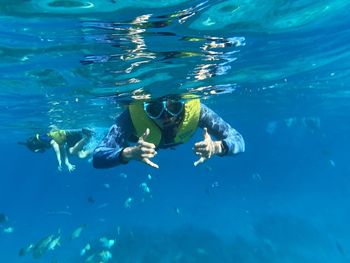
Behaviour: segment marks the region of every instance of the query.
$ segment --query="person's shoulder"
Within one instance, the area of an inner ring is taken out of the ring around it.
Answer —
[[[207,106],[207,105],[202,102],[200,104],[201,111],[207,111],[211,109]]]
[[[113,126],[115,125],[119,126],[120,125],[126,125],[131,122],[131,119],[130,114],[128,109],[126,109],[128,108],[124,109],[119,113],[116,116],[115,121]]]
[[[117,119],[131,118],[130,117],[129,108],[124,108],[121,112],[117,113],[116,118]]]

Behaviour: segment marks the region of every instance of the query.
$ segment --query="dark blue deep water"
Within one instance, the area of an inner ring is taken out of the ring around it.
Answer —
[[[28,262],[69,263],[73,262],[180,263],[228,262],[251,263],[301,263],[350,262],[350,166],[349,162],[350,104],[350,35],[349,2],[344,0],[226,0],[201,1],[167,0],[152,1],[140,0],[1,0],[0,5],[0,228],[0,262]],[[246,143],[246,152],[233,157],[214,157],[198,167],[192,166],[196,158],[192,151],[193,144],[203,138],[200,129],[188,143],[171,150],[161,150],[154,160],[161,168],[157,170],[138,162],[105,170],[94,169],[89,161],[71,157],[77,169],[71,173],[64,169],[59,173],[53,150],[36,155],[17,143],[36,133],[48,132],[53,125],[63,129],[90,127],[96,131],[95,145],[100,141],[124,106],[134,99],[170,94],[192,93],[196,95],[242,134]],[[60,238],[60,245],[51,249],[41,241],[51,235]],[[109,248],[102,246],[101,237],[116,243]],[[144,194],[140,186],[145,181],[152,193]],[[91,247],[84,256],[80,253],[88,243]],[[82,232],[72,239],[72,233],[80,227]],[[124,203],[129,197],[133,200],[128,208]]]

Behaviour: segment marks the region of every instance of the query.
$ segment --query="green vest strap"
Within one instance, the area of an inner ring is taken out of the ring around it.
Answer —
[[[65,143],[67,136],[65,131],[63,130],[54,130],[56,131],[52,131],[48,133],[48,136],[52,138],[57,144],[62,145]]]
[[[143,108],[143,102],[141,101],[137,101],[129,105],[129,110],[130,116],[136,132],[137,137],[141,137],[145,132],[148,127],[150,129],[150,133],[147,138],[146,141],[154,144],[157,145],[160,143],[161,137],[161,132],[157,125],[151,120],[149,118],[145,112]]]
[[[175,138],[175,143],[184,143],[189,140],[197,128],[200,116],[200,100],[198,99],[194,99],[187,101],[184,106],[185,114],[184,113],[184,118],[179,127],[179,129]]]
[[[146,130],[146,128],[150,128],[150,133],[146,140],[146,141],[154,144],[158,146],[161,140],[161,131],[157,125],[149,118],[144,110],[142,101],[137,101],[129,105],[129,111],[131,119],[138,137],[142,136]],[[200,114],[200,99],[192,99],[185,102],[184,109],[184,117],[182,122],[180,123],[178,131],[174,140],[174,144],[186,143],[190,138],[196,130],[198,125]]]

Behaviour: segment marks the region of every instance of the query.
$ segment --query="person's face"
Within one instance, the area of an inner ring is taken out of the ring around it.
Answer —
[[[45,152],[46,149],[45,148],[40,141],[39,136],[39,134],[37,134],[34,136],[29,138],[26,143],[27,147],[33,152],[36,153],[41,153]]]
[[[180,119],[182,115],[183,111],[184,105],[183,101],[171,99],[167,99],[163,100],[158,100],[144,103],[144,109],[149,118],[156,122],[158,126],[162,127],[166,127],[177,123]]]
[[[164,128],[171,126],[175,124],[179,123],[180,119],[180,115],[176,116],[171,116],[168,112],[164,111],[160,118],[154,120],[159,127]]]

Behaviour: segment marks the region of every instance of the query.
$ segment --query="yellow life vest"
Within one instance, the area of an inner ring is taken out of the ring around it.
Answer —
[[[50,132],[49,131],[48,136],[51,137],[57,144],[62,145],[66,142],[67,136],[65,131],[63,130],[55,130]]]
[[[161,131],[159,127],[149,118],[144,110],[142,101],[137,101],[129,105],[129,111],[133,125],[135,129],[137,137],[142,136],[146,130],[146,128],[150,128],[150,134],[145,140],[158,146],[161,140]],[[184,116],[182,122],[180,123],[178,131],[174,140],[174,144],[184,143],[189,140],[197,128],[199,120],[200,114],[200,99],[192,99],[185,102],[184,107]]]

